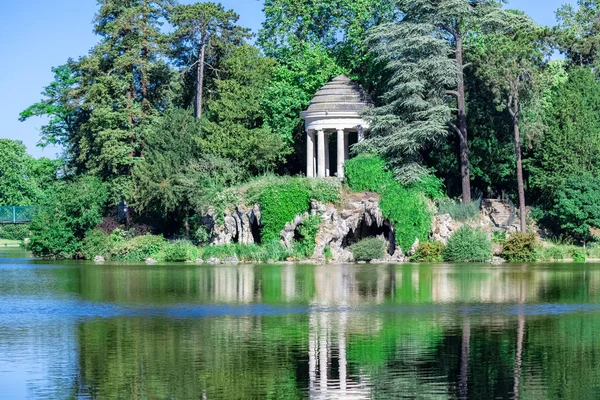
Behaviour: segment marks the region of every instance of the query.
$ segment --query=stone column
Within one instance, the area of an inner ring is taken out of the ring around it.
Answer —
[[[317,155],[318,172],[318,176],[322,178],[326,177],[325,164],[326,166],[325,138],[325,132],[321,129],[317,131],[317,149],[318,157]]]
[[[338,178],[344,178],[345,151],[346,146],[345,145],[345,133],[343,129],[338,129],[337,132],[337,174]]]
[[[364,128],[362,126],[358,126],[358,142],[362,142],[364,139]]]
[[[306,176],[310,178],[315,177],[314,164],[314,142],[315,136],[313,130],[307,130],[307,142],[306,155],[307,163]]]
[[[329,141],[330,135],[329,133],[325,133],[325,177],[327,177],[331,176],[330,169],[330,156]]]

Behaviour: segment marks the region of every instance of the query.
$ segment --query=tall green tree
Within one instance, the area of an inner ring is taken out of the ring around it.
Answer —
[[[511,27],[511,31],[500,34],[484,35],[477,39],[479,46],[474,46],[473,52],[479,51],[479,59],[477,72],[491,87],[501,110],[506,108],[511,116],[516,160],[517,190],[519,200],[520,216],[520,227],[522,232],[526,231],[525,193],[523,175],[520,126],[522,118],[522,110],[523,106],[533,94],[533,87],[543,64],[544,49],[542,28],[536,25],[531,20],[525,24]]]
[[[35,204],[36,198],[36,189],[34,181],[28,175],[32,158],[26,153],[26,149],[22,142],[5,139],[0,139],[0,206],[22,206]]]
[[[120,74],[124,75],[128,83],[127,94],[129,117],[130,123],[133,124],[152,108],[151,93],[151,68],[163,51],[161,47],[163,35],[160,30],[162,19],[166,17],[168,11],[174,4],[174,0],[98,0],[100,8],[95,18],[95,32],[104,39],[98,47],[106,57],[111,59]],[[136,102],[140,102],[141,108],[136,114],[135,107]]]
[[[284,137],[273,131],[265,121],[265,114],[263,106],[269,95],[267,90],[272,78],[275,64],[273,59],[263,57],[257,48],[249,45],[243,45],[233,49],[223,62],[220,77],[215,82],[216,93],[207,102],[207,120],[204,127],[205,133],[201,141],[203,152],[213,154],[233,161],[253,174],[262,173],[274,169],[289,151],[289,144],[285,142]]]
[[[179,55],[180,62],[188,69],[196,68],[194,114],[196,118],[201,118],[203,109],[203,104],[206,56],[208,47],[217,45],[212,42],[233,42],[239,45],[243,39],[250,37],[249,30],[236,26],[239,16],[232,10],[227,10],[220,4],[208,2],[175,6],[169,17],[170,22],[174,25],[175,29],[171,39],[176,51]]]
[[[496,0],[400,0],[397,4],[402,13],[399,22],[381,26],[374,30],[374,36],[377,32],[389,42],[390,62],[396,62],[396,68],[401,68],[403,59],[394,59],[394,52],[398,50],[398,43],[422,42],[426,43],[435,40],[446,47],[438,49],[433,57],[425,52],[412,54],[415,63],[421,65],[420,70],[425,72],[428,63],[439,68],[435,73],[439,76],[439,81],[444,83],[447,95],[453,100],[450,104],[456,109],[456,123],[448,121],[449,125],[459,138],[459,154],[462,190],[462,200],[467,203],[471,201],[470,172],[468,149],[468,137],[465,90],[464,69],[468,67],[464,60],[465,51],[464,42],[470,34],[493,31],[500,27],[511,23],[512,17],[502,10],[501,2]],[[393,80],[390,91],[394,90],[395,83],[404,84],[414,78],[409,76],[402,81]],[[453,59],[453,63],[442,63],[442,53]],[[450,74],[455,75],[453,80],[445,80]]]
[[[41,127],[40,132],[41,137],[38,145],[44,147],[51,144],[56,145],[68,146],[69,142],[74,136],[78,128],[79,105],[74,93],[79,84],[79,79],[76,72],[75,61],[69,60],[66,64],[53,68],[54,79],[42,92],[43,99],[39,102],[32,105],[19,114],[21,123],[33,117],[46,117],[49,121]]]
[[[100,9],[95,19],[95,32],[103,38],[92,50],[89,55],[79,60],[77,65],[80,82],[76,94],[79,99],[83,120],[72,145],[74,149],[74,164],[78,172],[87,172],[97,175],[110,182],[111,199],[116,202],[131,197],[131,169],[140,158],[143,149],[141,139],[144,127],[149,121],[151,116],[159,112],[168,104],[171,71],[162,57],[160,25],[166,10],[172,3],[168,0],[100,0]]]
[[[598,68],[600,65],[600,59],[599,55],[600,47],[600,20],[597,18],[600,13],[600,3],[596,0],[577,0],[577,8],[570,4],[566,4],[558,9],[557,13],[558,26],[556,30],[557,36],[557,45],[572,65],[583,66],[589,65]]]
[[[271,78],[267,86],[265,95],[262,101],[262,107],[265,111],[267,124],[284,139],[289,143],[294,143],[295,135],[304,131],[300,128],[302,124],[300,112],[305,110],[316,92],[333,77],[348,72],[336,64],[334,59],[330,57],[322,47],[306,43],[293,49],[289,49],[281,52],[282,57],[274,67]]]
[[[396,24],[384,24],[370,31],[369,40],[373,53],[378,54],[378,60],[388,69],[390,77],[386,83],[386,90],[380,99],[381,105],[367,112],[365,116],[369,122],[371,131],[367,139],[355,146],[360,151],[373,151],[383,156],[393,165],[396,178],[404,183],[412,183],[419,180],[427,172],[421,162],[421,151],[432,146],[448,133],[448,122],[451,118],[451,109],[446,100],[446,89],[456,84],[456,75],[453,61],[449,57],[449,48],[446,40],[436,37],[432,33],[433,26],[429,24],[415,24],[410,21]]]
[[[600,85],[593,71],[588,68],[581,67],[570,70],[567,81],[559,80],[550,97],[551,103],[547,108],[545,119],[546,129],[543,136],[535,146],[531,163],[531,184],[540,206],[550,209],[558,188],[562,187],[568,177],[585,172],[596,174],[600,171],[600,157],[597,150],[600,146]]]
[[[355,74],[358,79],[370,89],[370,77],[376,73],[376,66],[371,62],[372,58],[364,41],[367,29],[393,20],[398,11],[392,2],[376,0],[337,0],[316,2],[308,0],[266,0],[264,4],[265,21],[258,35],[257,43],[268,55],[283,61],[288,55],[290,49],[297,49],[308,43],[325,50],[329,56],[341,67]]]

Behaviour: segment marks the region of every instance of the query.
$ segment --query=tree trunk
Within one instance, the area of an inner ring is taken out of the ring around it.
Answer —
[[[460,147],[459,150],[459,157],[461,174],[462,192],[462,198],[463,204],[467,204],[471,202],[470,174],[470,170],[468,154],[468,138],[466,114],[464,77],[463,68],[463,51],[462,38],[459,32],[456,36],[456,61],[458,70],[457,103],[459,138]]]
[[[147,68],[149,63],[150,55],[148,40],[147,27],[148,23],[147,12],[147,1],[144,1],[143,15],[142,30],[142,37],[143,43],[141,51],[141,76],[140,80],[142,99],[142,106],[145,112],[149,108],[148,97],[148,87],[149,85],[148,72]]]
[[[470,345],[471,330],[469,317],[465,315],[463,322],[462,336],[461,347],[461,355],[460,360],[461,360],[459,381],[458,386],[458,399],[468,399],[468,373],[469,367]]]
[[[513,119],[513,123],[515,146],[516,158],[517,178],[519,202],[520,226],[521,232],[526,233],[526,214],[525,201],[523,177],[521,147],[520,141],[519,120],[519,102],[517,96],[515,96],[513,101],[514,107],[511,112]]]
[[[195,110],[194,114],[195,118],[201,118],[202,114],[203,91],[204,69],[204,64],[206,45],[206,35],[203,35],[201,41],[201,45],[197,68],[196,93]]]
[[[517,341],[515,362],[514,371],[514,378],[513,395],[515,400],[519,400],[519,392],[521,371],[522,363],[523,347],[525,323],[525,317],[523,309],[526,296],[526,285],[524,277],[522,275],[521,280],[520,307],[520,311],[518,315],[517,334]],[[525,271],[521,272],[525,274]]]

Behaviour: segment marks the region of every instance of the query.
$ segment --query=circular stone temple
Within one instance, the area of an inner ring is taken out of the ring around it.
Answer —
[[[370,127],[360,116],[365,109],[372,107],[372,103],[365,91],[357,84],[353,82],[344,74],[333,79],[318,91],[312,100],[307,110],[301,113],[301,117],[305,122],[307,137],[307,164],[306,173],[307,177],[328,177],[334,174],[341,178],[344,178],[344,163],[349,157],[349,146],[363,140],[365,131]],[[335,148],[338,150],[330,157],[330,148],[333,144],[332,136],[336,136]],[[334,172],[330,167],[330,161],[337,167]]]

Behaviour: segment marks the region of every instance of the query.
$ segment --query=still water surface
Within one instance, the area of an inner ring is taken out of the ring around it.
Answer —
[[[20,251],[0,249],[0,398],[201,399],[383,399],[406,398],[433,399],[600,399],[600,264],[507,265],[363,265],[321,266],[299,265],[175,266],[95,265],[87,263],[34,261]]]

